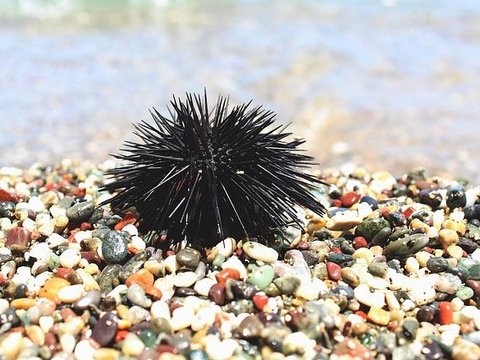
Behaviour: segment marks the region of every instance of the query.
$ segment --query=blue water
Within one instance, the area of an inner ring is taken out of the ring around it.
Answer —
[[[148,116],[147,109],[153,105],[163,110],[173,93],[181,94],[187,91],[202,91],[205,85],[213,101],[219,93],[231,95],[232,103],[254,100],[277,112],[279,122],[292,122],[292,131],[307,139],[306,147],[325,167],[354,162],[372,170],[385,169],[397,174],[419,165],[429,167],[431,173],[461,175],[480,180],[478,133],[480,126],[480,2],[476,1],[280,1],[94,1],[0,0],[0,165],[29,166],[33,161],[53,162],[65,157],[96,161],[105,159],[120,146],[123,139],[131,137],[131,123]]]

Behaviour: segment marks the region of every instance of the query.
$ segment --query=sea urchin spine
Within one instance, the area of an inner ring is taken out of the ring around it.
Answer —
[[[229,113],[227,97],[220,97],[213,109],[209,109],[206,96],[187,94],[185,102],[175,97],[171,100],[170,119],[161,115],[155,108],[150,112],[154,120],[153,126],[143,120],[135,126],[135,133],[143,142],[139,143],[126,141],[120,155],[113,155],[127,163],[108,172],[113,178],[103,189],[118,193],[107,201],[115,208],[123,209],[133,206],[140,212],[142,228],[150,230],[166,230],[169,240],[174,243],[184,241],[197,246],[209,246],[227,237],[242,238],[248,236],[261,236],[272,228],[283,226],[292,221],[299,222],[294,205],[301,205],[320,215],[324,213],[324,208],[310,192],[311,187],[321,183],[317,178],[300,170],[314,164],[311,157],[300,153],[298,147],[304,140],[285,141],[288,134],[283,126],[272,127],[275,114],[260,107],[250,108],[250,103],[234,107]]]

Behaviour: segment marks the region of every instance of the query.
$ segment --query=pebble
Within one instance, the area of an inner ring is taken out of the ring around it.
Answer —
[[[277,278],[273,280],[274,283],[282,293],[286,295],[290,295],[294,294],[296,290],[297,290],[301,283],[301,281],[298,277],[292,276],[286,276],[278,278]]]
[[[247,283],[255,286],[257,290],[262,290],[266,288],[272,281],[274,277],[274,270],[270,265],[265,265],[259,267],[253,271],[247,279]]]
[[[185,306],[181,306],[173,311],[171,319],[170,324],[171,325],[173,330],[176,331],[187,328],[190,326],[195,314],[194,310],[192,308]]]
[[[438,307],[439,315],[439,323],[442,325],[447,325],[452,323],[453,319],[453,311],[452,307],[450,303],[445,301],[440,303]]]
[[[446,249],[450,246],[452,245],[456,245],[459,241],[459,237],[456,231],[455,231],[451,229],[441,229],[438,233],[438,239],[443,248]]]
[[[377,307],[371,307],[368,313],[368,319],[372,322],[379,325],[387,325],[390,321],[390,314],[389,312]]]
[[[243,244],[243,249],[247,255],[253,259],[265,262],[266,263],[271,263],[275,262],[278,258],[278,254],[275,250],[264,245],[259,243],[251,242],[247,242]]]
[[[83,284],[78,284],[76,285],[72,285],[64,287],[59,291],[57,295],[59,300],[64,303],[70,304],[73,303],[81,298],[85,292],[85,288]]]
[[[87,221],[92,214],[95,208],[95,204],[91,201],[87,201],[76,204],[66,210],[66,215],[71,223],[80,223],[84,221]]]
[[[128,254],[128,242],[126,238],[122,232],[116,231],[109,231],[105,236],[103,240],[101,245],[101,249],[103,257],[108,264],[115,264],[119,263],[123,261],[127,258]]]
[[[176,255],[176,260],[180,266],[184,266],[190,269],[196,269],[200,261],[201,255],[199,251],[195,249],[191,248],[187,248],[180,250]]]
[[[362,284],[354,289],[355,299],[361,303],[370,307],[383,308],[385,305],[385,296],[384,292],[380,290],[374,291],[370,291],[369,285]]]
[[[125,355],[130,356],[137,356],[141,354],[145,347],[144,343],[142,342],[138,336],[132,333],[128,333],[123,341],[121,350]]]
[[[60,256],[59,261],[61,266],[64,267],[68,268],[72,268],[76,267],[79,263],[81,259],[81,257],[79,251],[75,249],[66,249]]]
[[[438,279],[435,284],[435,289],[438,291],[443,292],[449,294],[454,294],[461,287],[462,283],[458,276],[448,273],[443,273],[439,275]]]

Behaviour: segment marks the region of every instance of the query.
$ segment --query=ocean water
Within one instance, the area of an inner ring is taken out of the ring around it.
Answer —
[[[295,135],[306,138],[305,149],[316,158],[322,168],[358,164],[372,171],[385,169],[396,175],[418,166],[425,166],[430,173],[455,178],[463,175],[478,182],[480,178],[480,61],[480,1],[412,1],[335,0],[327,1],[263,1],[31,0],[0,0],[0,165],[28,166],[37,161],[50,163],[66,157],[97,162],[106,159],[121,146],[123,139],[133,139],[131,123],[149,118],[148,109],[154,106],[163,112],[172,94],[183,95],[186,91],[201,92],[206,87],[212,103],[219,94],[230,95],[232,105],[250,100],[275,111],[279,122],[288,123]]]

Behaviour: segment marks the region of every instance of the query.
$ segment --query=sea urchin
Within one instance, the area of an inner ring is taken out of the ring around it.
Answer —
[[[126,161],[125,165],[109,170],[114,179],[103,188],[117,194],[107,201],[115,208],[124,209],[133,206],[138,210],[143,228],[150,230],[167,231],[168,239],[174,243],[186,240],[190,244],[198,246],[209,246],[227,237],[242,238],[248,236],[262,236],[270,229],[283,226],[292,221],[300,223],[294,205],[301,205],[320,215],[324,213],[324,208],[309,191],[311,187],[321,183],[317,178],[300,170],[314,164],[311,157],[300,153],[297,147],[305,141],[297,138],[286,142],[287,133],[284,126],[273,127],[275,114],[260,107],[251,108],[249,103],[234,107],[229,113],[227,97],[220,97],[213,109],[209,109],[206,96],[187,94],[185,102],[173,96],[170,110],[171,119],[162,116],[155,108],[151,112],[155,125],[142,121],[136,125],[134,134],[141,139],[142,143],[126,141],[120,154],[113,156]]]

